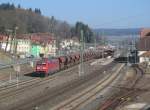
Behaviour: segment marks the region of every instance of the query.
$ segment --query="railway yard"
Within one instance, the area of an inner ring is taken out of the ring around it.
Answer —
[[[85,0],[73,0],[75,1],[67,0],[40,0],[42,1],[28,0],[0,0],[0,110],[150,110],[150,25],[149,21],[150,17],[148,13],[150,0],[139,0],[135,1],[127,0],[122,1],[116,0]]]
[[[94,59],[87,61],[83,63],[84,69],[84,73],[79,73],[79,65],[72,66],[69,68],[58,72],[47,77],[42,77],[34,76],[32,72],[34,69],[27,64],[26,66],[21,66],[22,73],[19,77],[18,84],[16,78],[16,73],[12,71],[12,68],[8,69],[6,73],[4,74],[1,73],[7,70],[1,70],[0,78],[1,77],[3,83],[0,87],[0,110],[133,110],[130,108],[130,104],[134,104],[135,110],[139,110],[137,104],[144,103],[146,107],[150,101],[148,97],[149,93],[149,85],[145,86],[149,81],[150,76],[148,74],[144,74],[141,68],[137,65],[132,66],[128,66],[123,63],[118,63],[112,60],[114,58],[103,58],[99,59]],[[11,77],[11,83],[10,80],[10,71],[12,72]],[[7,79],[8,83],[4,83]]]

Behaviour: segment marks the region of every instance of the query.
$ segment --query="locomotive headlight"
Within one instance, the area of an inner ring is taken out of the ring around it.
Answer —
[[[40,69],[40,67],[37,67],[37,69]]]
[[[46,69],[46,67],[41,68],[44,69]]]

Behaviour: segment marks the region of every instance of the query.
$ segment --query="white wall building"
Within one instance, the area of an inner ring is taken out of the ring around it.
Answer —
[[[17,54],[29,54],[31,50],[30,51],[31,47],[31,41],[27,39],[18,39],[17,42]]]
[[[77,41],[70,39],[66,39],[62,40],[60,44],[61,48],[68,48],[72,46],[80,46],[80,43]]]
[[[11,47],[9,42],[8,44],[6,49],[6,45],[8,43],[5,42],[1,43],[1,47],[4,51],[5,49],[5,47],[7,52],[10,51],[10,47]]]
[[[139,58],[140,62],[141,63],[147,62],[149,66],[150,64],[150,51],[146,51],[144,52],[144,51],[138,53],[142,53],[139,55],[140,59]]]
[[[142,56],[143,54],[147,52],[148,51],[138,51],[139,61],[141,63],[145,62],[146,58],[145,60],[145,57]]]
[[[31,45],[30,40],[24,39],[17,39],[16,41],[17,45],[16,52],[18,54],[25,54],[30,52],[30,47]],[[11,51],[12,54],[14,50],[14,41],[11,42],[11,38],[10,40],[9,38],[8,43],[7,45],[6,41],[4,41],[1,43],[1,47],[4,51],[6,48],[7,53],[9,51]]]
[[[48,46],[48,55],[52,56],[56,56],[57,47],[56,46],[56,40],[55,43],[46,45]]]
[[[56,46],[56,40],[54,40],[50,42],[45,45],[46,46],[41,46],[40,51],[40,53],[43,53],[45,57],[54,56],[56,56],[57,47]]]

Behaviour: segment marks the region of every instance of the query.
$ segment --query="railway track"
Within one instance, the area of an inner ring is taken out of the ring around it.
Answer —
[[[35,81],[43,79],[48,79],[46,78],[33,78],[35,79],[22,80],[18,82],[19,85],[23,85],[29,83],[31,83]],[[0,92],[4,90],[6,90],[10,88],[16,87],[16,81],[15,83],[11,83],[8,85],[6,85],[0,86]],[[74,69],[73,68],[78,65],[74,65],[75,66],[71,66],[68,70],[68,68],[62,70],[56,73],[58,73],[62,71],[63,73],[63,71],[66,72],[74,71],[76,69]],[[93,61],[94,60],[91,60],[84,63],[89,63]],[[5,76],[5,78],[11,77],[9,76]],[[25,74],[28,74],[26,71]],[[72,71],[71,69],[72,69],[73,69]],[[51,77],[53,77],[52,75]],[[3,79],[2,77],[1,79]],[[50,77],[50,76],[49,75],[49,77]]]
[[[0,102],[4,101],[2,100],[6,100],[6,99],[20,94],[24,91],[36,86],[42,85],[42,84],[50,82],[50,81],[54,79],[50,77],[43,80],[41,79],[34,79],[22,82],[18,84],[19,87],[17,89],[17,85],[14,85],[11,86],[7,88],[5,88],[2,90],[0,90]]]
[[[54,77],[56,76],[51,75],[53,76],[51,76],[44,78],[38,78],[30,79],[22,81],[19,81],[18,85],[20,85],[20,86],[28,83],[32,83],[36,81],[45,80],[49,79],[49,77]],[[11,88],[16,87],[16,83],[12,83],[12,84],[4,86],[1,86],[0,88],[0,92],[4,90],[10,89]],[[62,72],[70,72],[75,70],[75,66],[77,66],[78,65],[74,65],[74,66],[72,66],[68,69],[67,67],[66,69],[59,71]],[[92,59],[91,61],[88,61],[84,63],[89,63],[93,61]],[[72,69],[73,69],[73,70],[72,71]],[[26,72],[26,74],[27,74],[27,73]],[[57,74],[57,73],[56,72],[56,74]],[[50,78],[50,79],[51,79],[52,78]]]
[[[59,88],[56,88],[52,90],[49,91],[45,91],[47,92],[42,94],[42,95],[34,97],[32,100],[31,98],[29,103],[29,100],[26,104],[25,101],[23,103],[19,103],[21,104],[15,106],[10,109],[7,110],[33,110],[33,107],[36,105],[40,105],[42,103],[47,102],[47,100],[51,100],[56,98],[54,97],[60,96],[62,94],[66,93],[66,92],[75,88],[82,84],[83,84],[90,80],[94,78],[96,78],[100,71],[95,72],[97,73],[90,74],[86,76],[84,76],[78,79],[75,79],[69,83],[65,84]],[[114,67],[114,63],[112,63],[108,65],[103,68],[102,68],[101,72],[105,70],[106,68],[110,68]],[[47,94],[49,95],[46,95]]]
[[[136,85],[140,80],[143,76],[144,73],[143,72],[137,65],[133,67],[136,73],[136,77],[132,83],[130,87],[122,87],[119,93],[118,93],[110,98],[102,104],[102,106],[98,109],[101,110],[115,110],[116,108],[117,107],[131,100],[132,100],[132,98],[136,97],[138,94],[146,90],[142,90],[135,88]]]
[[[48,76],[50,77],[41,78],[37,78],[31,79],[20,81],[18,83],[19,86],[24,86],[26,84],[32,85],[32,84],[36,83],[38,82],[36,81],[41,82],[42,79],[42,81],[45,80],[51,79],[57,76],[58,73],[59,74],[63,74],[60,72],[70,72],[75,71],[77,66],[78,66],[78,64],[73,66],[72,66],[69,68],[67,68],[56,73],[55,72],[56,75]],[[0,93],[3,91],[13,88],[16,88],[17,86],[16,87],[17,83],[16,81],[15,83],[9,84],[11,85],[1,86],[0,89]],[[94,61],[94,59],[86,62],[85,63],[85,64],[89,64]]]
[[[55,77],[58,77],[55,75],[53,75],[48,77],[42,78],[38,78],[22,81],[18,83],[18,89],[17,87],[17,83],[16,83],[12,85],[6,86],[7,87],[3,86],[5,87],[0,87],[0,102],[4,100],[8,97],[10,97],[21,94],[22,91],[29,89],[33,87],[39,86],[49,82],[55,79]],[[76,69],[74,66],[70,68],[63,71],[62,72],[68,72],[75,71]],[[61,74],[61,72],[59,73],[56,74]]]
[[[0,90],[0,102],[4,101],[2,100],[6,100],[6,99],[20,94],[24,91],[29,89],[33,87],[37,87],[38,86],[43,85],[55,79],[55,76],[56,78],[59,74],[66,73],[66,72],[69,73],[76,70],[76,66],[78,65],[74,66],[73,66],[68,69],[66,69],[55,75],[50,76],[45,78],[40,78],[32,79],[24,81],[18,83],[18,89],[16,84],[10,85],[6,87],[1,87]],[[87,64],[92,62],[94,60],[90,60],[92,61],[84,62]]]
[[[89,88],[88,88],[84,91],[83,91],[75,96],[76,97],[73,97],[57,106],[51,109],[52,110],[75,110],[80,106],[90,99],[95,96],[108,85],[116,78],[120,71],[123,67],[125,65],[121,65],[115,74],[111,74],[107,75],[104,79],[100,81],[95,85],[94,85]]]

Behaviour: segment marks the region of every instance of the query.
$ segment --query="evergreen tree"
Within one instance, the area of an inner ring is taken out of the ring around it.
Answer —
[[[18,9],[22,8],[21,7],[20,3],[19,5],[18,3]]]

